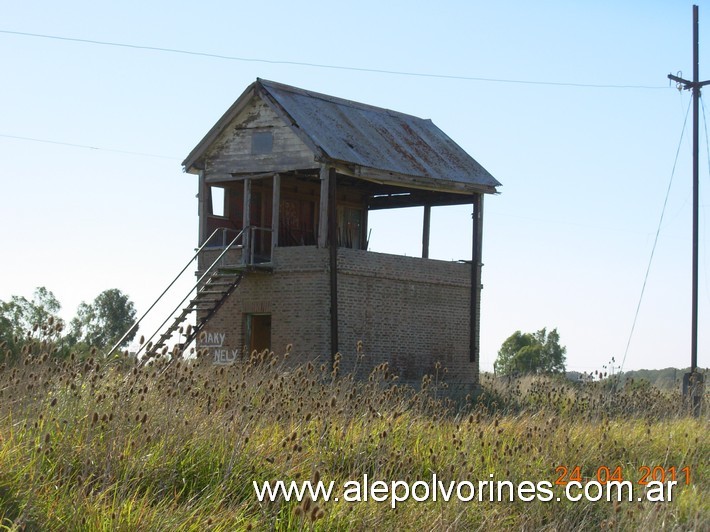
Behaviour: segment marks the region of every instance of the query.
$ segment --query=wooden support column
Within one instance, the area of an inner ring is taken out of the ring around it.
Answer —
[[[424,208],[423,224],[422,245],[422,258],[429,258],[429,251],[430,229],[431,209],[431,205],[425,205]]]
[[[336,170],[331,167],[328,171],[328,200],[327,204],[329,257],[330,269],[330,303],[331,333],[331,366],[334,364],[335,356],[339,349],[338,344],[338,305],[337,282],[337,249],[338,245],[337,226],[337,209]]]
[[[278,242],[280,218],[280,176],[277,172],[273,177],[272,208],[272,223],[271,246],[271,259],[273,262],[273,256],[274,248],[278,246]]]
[[[243,228],[244,232],[242,238],[243,249],[242,250],[242,264],[248,264],[251,256],[250,249],[251,244],[250,239],[250,231],[248,228],[251,218],[250,214],[251,198],[251,179],[248,178],[244,180],[243,217]]]
[[[473,224],[472,247],[471,277],[470,326],[470,361],[475,363],[478,359],[480,354],[480,317],[479,313],[481,296],[481,262],[483,214],[483,194],[479,193],[474,195],[473,200],[473,211],[472,216]]]
[[[199,222],[198,247],[203,244],[205,239],[209,236],[206,232],[207,214],[207,196],[209,193],[209,187],[206,185],[205,180],[204,171],[200,170],[198,176],[199,174],[198,195],[197,193],[198,203],[198,218]]]
[[[328,240],[328,206],[329,184],[329,167],[326,165],[322,165],[320,171],[320,191],[318,233],[318,248],[325,248]]]
[[[367,195],[364,199],[362,207],[363,217],[362,216],[361,239],[361,244],[360,249],[364,250],[368,250],[369,246],[368,237],[369,211],[369,205],[368,198]]]

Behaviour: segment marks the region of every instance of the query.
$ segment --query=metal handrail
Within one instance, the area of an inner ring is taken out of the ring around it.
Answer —
[[[217,229],[222,231],[221,237],[217,242],[213,242],[214,238],[211,236],[205,243],[209,249],[219,248],[223,248],[227,245],[229,234],[232,233],[237,234],[240,230],[240,229],[225,227],[221,227]]]
[[[116,351],[133,330],[134,331],[140,323],[164,296],[187,269],[193,261],[197,258],[199,254],[219,231],[223,231],[228,228],[217,227],[212,233],[195,252],[195,253],[192,257],[152,304],[148,309],[122,336],[106,355],[108,357]],[[237,238],[242,234],[244,230],[242,230],[237,237]]]
[[[136,358],[150,342],[162,329],[165,325],[183,305],[195,289],[199,287],[202,282],[212,271],[215,267],[232,247],[243,235],[245,231],[249,230],[254,226],[247,226],[239,232],[235,238],[229,243],[212,263],[199,278],[194,286],[189,290],[187,294],[150,337],[140,347],[136,353]]]

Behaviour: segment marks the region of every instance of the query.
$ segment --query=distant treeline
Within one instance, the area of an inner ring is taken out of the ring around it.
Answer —
[[[641,384],[642,380],[653,386],[663,390],[679,390],[682,384],[682,380],[684,373],[689,372],[690,368],[685,368],[681,369],[669,367],[664,369],[652,370],[644,369],[638,370],[624,371],[621,375],[622,382],[633,380],[633,382]],[[569,379],[575,381],[583,380],[584,373],[569,370],[566,374]],[[699,368],[702,373],[707,373],[707,369]]]

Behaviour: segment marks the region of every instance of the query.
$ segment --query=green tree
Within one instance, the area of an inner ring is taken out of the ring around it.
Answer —
[[[135,320],[136,313],[134,305],[127,296],[117,289],[108,289],[97,296],[91,304],[83,302],[79,305],[76,317],[71,320],[71,339],[73,343],[80,343],[101,349],[112,346],[131,326]],[[131,332],[125,339],[122,346],[127,344],[136,335],[137,329]]]
[[[534,333],[524,333],[517,331],[504,341],[499,351],[494,366],[496,373],[502,375],[537,373],[561,373],[565,372],[566,347],[559,345],[560,338],[556,328],[549,332],[544,328]]]
[[[64,322],[58,315],[61,305],[52,292],[45,287],[37,287],[31,300],[24,297],[13,295],[9,301],[0,301],[0,343],[3,347],[0,351],[0,360],[15,359],[19,354],[24,344],[30,339],[44,339],[55,341],[59,339],[64,328]]]

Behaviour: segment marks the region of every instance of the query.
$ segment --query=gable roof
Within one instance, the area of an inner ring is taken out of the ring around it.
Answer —
[[[453,185],[460,189],[494,192],[499,182],[430,120],[310,91],[258,78],[229,109],[183,162],[186,171],[192,169],[209,148],[212,143],[253,97],[258,96],[266,100],[312,150],[317,161],[354,167],[359,175],[378,174],[397,175],[439,181],[441,185]]]

